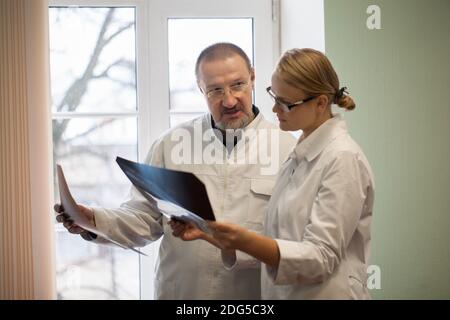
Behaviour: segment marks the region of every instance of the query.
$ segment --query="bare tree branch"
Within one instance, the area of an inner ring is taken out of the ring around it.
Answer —
[[[75,136],[69,139],[66,139],[65,141],[66,143],[69,142],[79,139],[88,135],[92,132],[99,129],[100,128],[117,120],[117,119],[112,118],[114,119],[106,119],[97,125],[93,126],[87,130],[82,133]]]
[[[112,63],[101,72],[99,74],[95,75],[92,76],[92,79],[95,79],[108,77],[108,73],[113,67],[122,65],[125,60],[123,59],[119,59]]]
[[[93,156],[101,159],[102,160],[106,161],[108,160],[108,156],[103,153],[95,151],[95,150],[88,148],[84,148],[78,152],[77,151],[77,155],[85,154]],[[73,157],[73,152],[66,152],[68,153],[64,153],[58,154],[58,159],[63,159],[67,157]]]
[[[135,24],[133,23],[135,22],[131,22],[127,24],[120,28],[109,37],[106,39],[105,40],[105,45],[106,45],[114,38],[124,31],[128,29]]]
[[[109,74],[108,74],[111,69],[115,67],[122,67],[126,69],[133,70],[134,68],[134,64],[132,61],[125,59],[123,59],[121,58],[112,63],[101,72],[98,74],[92,76],[92,79],[107,78],[109,77]]]
[[[110,76],[107,78],[110,79],[110,80],[119,84],[123,86],[134,87],[135,87],[135,82],[133,81],[125,81],[118,79],[113,78]]]
[[[98,62],[98,59],[105,45],[104,36],[111,22],[115,9],[116,8],[111,8],[108,12],[103,23],[96,41],[96,45],[89,61],[81,77],[75,81],[67,91],[66,94],[56,109],[60,112],[66,104],[68,107],[68,111],[73,111],[78,107],[79,103],[87,88],[87,84],[88,80],[92,77],[93,71]]]
[[[89,81],[99,76],[94,76],[93,72],[98,63],[99,58],[105,46],[120,34],[134,25],[134,21],[121,27],[109,36],[110,37],[105,38],[106,33],[112,22],[115,10],[115,8],[110,8],[107,13],[100,29],[97,39],[95,47],[89,61],[86,66],[81,78],[75,80],[66,92],[65,95],[57,106],[57,111],[75,111],[80,104],[82,98],[87,91]],[[53,140],[56,148],[60,142],[63,134],[66,129],[70,119],[67,119],[55,124],[53,128]],[[105,75],[112,68],[108,68],[107,67]]]

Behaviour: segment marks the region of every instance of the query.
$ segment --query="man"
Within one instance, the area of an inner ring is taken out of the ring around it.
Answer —
[[[229,43],[218,43],[204,49],[197,59],[196,72],[198,86],[206,98],[210,113],[181,125],[171,130],[154,143],[146,159],[146,163],[165,168],[192,172],[205,184],[216,219],[237,223],[258,232],[262,231],[265,208],[270,197],[279,165],[286,159],[295,142],[293,136],[282,132],[273,124],[267,122],[257,108],[252,105],[252,92],[255,75],[248,58],[241,48]],[[165,217],[152,211],[147,201],[136,189],[132,187],[130,199],[116,209],[80,207],[97,229],[116,241],[127,246],[141,247],[162,237],[157,265],[155,284],[155,299],[260,299],[260,264],[251,264],[239,270],[226,270],[223,266],[221,257],[217,250],[205,242],[184,242],[174,237]],[[56,217],[71,233],[80,233],[87,240],[102,242],[100,238],[94,239],[85,231],[68,220],[63,213]],[[61,214],[64,210],[56,204],[55,210]]]

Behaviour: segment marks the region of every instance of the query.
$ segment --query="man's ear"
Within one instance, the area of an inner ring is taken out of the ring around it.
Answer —
[[[204,94],[204,92],[200,84],[200,82],[201,81],[197,80],[197,85],[201,93]]]
[[[255,73],[255,69],[253,68],[251,68],[250,73],[250,77],[252,84],[252,89],[254,89]]]

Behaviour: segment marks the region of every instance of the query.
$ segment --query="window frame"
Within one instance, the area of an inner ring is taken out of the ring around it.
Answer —
[[[135,42],[136,58],[136,110],[125,112],[55,112],[51,111],[51,119],[74,118],[100,118],[104,117],[119,118],[123,119],[131,117],[136,118],[137,122],[137,156],[139,161],[143,161],[152,142],[149,132],[150,111],[148,107],[148,103],[149,97],[147,88],[149,87],[148,74],[148,68],[149,64],[148,59],[148,37],[146,33],[148,29],[148,24],[146,19],[148,3],[144,0],[49,0],[48,7],[131,7],[135,7],[135,27],[136,37]],[[141,259],[139,256],[139,298],[142,298]]]
[[[168,33],[167,18],[253,18],[254,38],[253,62],[257,69],[255,85],[255,101],[261,111],[268,120],[275,120],[271,111],[272,103],[265,91],[275,64],[280,52],[279,0],[248,0],[244,2],[240,0],[216,1],[211,6],[211,0],[56,0],[49,0],[48,6],[87,7],[136,7],[136,80],[137,108],[136,112],[113,113],[90,113],[66,114],[64,116],[85,117],[99,117],[110,116],[119,117],[136,116],[138,125],[138,161],[144,161],[152,143],[158,139],[162,133],[168,130],[170,126],[169,88],[168,43]],[[154,274],[148,270],[154,270],[159,242],[141,249],[148,257],[139,256],[140,284],[140,299],[152,299],[153,293]],[[52,112],[52,119],[64,115],[62,112],[58,115]],[[234,1],[235,5],[229,3]]]

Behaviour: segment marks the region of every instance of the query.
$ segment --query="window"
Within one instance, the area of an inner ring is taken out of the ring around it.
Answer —
[[[109,207],[117,206],[126,198],[130,184],[115,163],[116,156],[143,161],[153,141],[170,127],[207,111],[206,104],[196,85],[194,66],[197,55],[206,46],[219,41],[229,41],[240,45],[247,53],[256,67],[255,102],[264,114],[271,116],[271,101],[265,92],[276,57],[276,26],[272,19],[272,0],[220,1],[194,0],[50,0],[50,44],[54,161],[62,165],[75,199],[82,204]],[[70,234],[61,226],[55,225],[57,232],[56,242],[57,256],[57,290],[60,299],[149,299],[153,298],[154,270],[158,247],[158,243],[142,248],[148,256],[138,256],[135,252],[92,244]]]
[[[125,176],[115,169],[115,157],[120,156],[137,161],[137,119],[135,28],[135,7],[50,7],[49,12],[51,85],[53,128],[53,155],[55,164],[61,164],[75,199],[84,205],[112,207],[118,206],[127,193],[129,184]],[[56,230],[57,293],[59,299],[139,299],[139,258],[135,253],[121,249],[92,244],[70,234],[58,223]],[[60,195],[56,191],[55,200]]]

